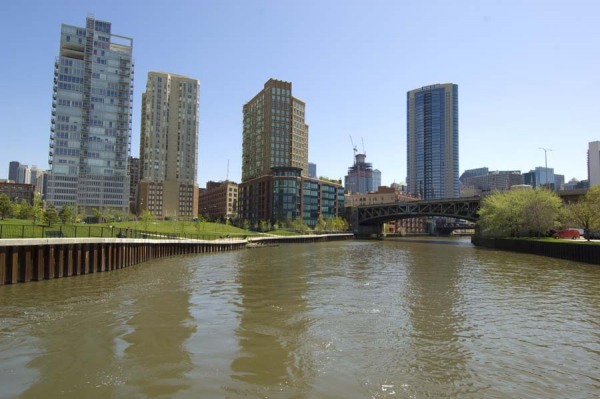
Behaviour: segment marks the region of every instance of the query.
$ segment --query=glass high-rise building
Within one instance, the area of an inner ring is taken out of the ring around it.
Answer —
[[[417,195],[426,200],[433,199],[454,198],[459,196],[459,141],[458,118],[458,85],[448,83],[428,86],[409,91],[407,95],[407,186],[410,194]]]
[[[55,63],[53,99],[49,157],[50,171],[48,178],[47,200],[59,207],[68,204],[77,204],[85,214],[90,215],[94,208],[101,210],[110,209],[127,215],[129,207],[129,193],[128,158],[130,149],[133,84],[132,39],[112,33],[111,23],[88,17],[84,27],[62,24],[59,54]]]

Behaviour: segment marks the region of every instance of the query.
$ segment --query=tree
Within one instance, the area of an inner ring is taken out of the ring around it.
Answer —
[[[294,228],[297,232],[306,233],[309,228],[304,222],[302,217],[300,216],[298,216],[294,221]]]
[[[149,224],[154,218],[153,214],[148,210],[143,210],[140,216],[140,217],[144,225],[144,229],[148,232]]]
[[[325,225],[326,231],[336,231],[334,218],[327,218],[325,221]]]
[[[13,210],[13,204],[7,194],[0,194],[0,216],[3,221],[6,217],[11,217]]]
[[[32,209],[32,222],[34,225],[37,221],[42,219],[44,214],[44,210],[42,204],[42,200],[40,194],[36,193],[34,197],[34,199]]]
[[[532,191],[533,194],[527,197],[523,211],[525,224],[525,227],[529,233],[529,236],[535,236],[537,237],[545,235],[550,230],[556,228],[559,219],[564,209],[562,201],[554,192],[547,189],[537,189]]]
[[[94,217],[98,222],[99,223],[101,223],[103,219],[103,216],[102,211],[97,208],[93,208],[92,211],[92,213]]]
[[[33,214],[33,209],[32,205],[27,202],[26,200],[22,200],[20,205],[19,207],[18,216],[20,219],[24,219],[26,220],[32,218]]]
[[[325,230],[326,226],[325,222],[321,213],[319,213],[317,223],[314,229],[317,231],[321,231]]]
[[[58,213],[54,204],[49,204],[46,209],[43,217],[45,224],[49,227],[57,223],[58,219],[59,219],[58,214]]]
[[[269,231],[269,222],[266,220],[261,220],[259,223],[259,228],[261,232],[265,232]]]
[[[572,223],[584,229],[584,234],[587,240],[590,241],[590,231],[600,229],[600,186],[596,186],[590,189],[589,189],[585,196],[577,202],[567,206],[566,221],[568,223]]]
[[[505,236],[518,237],[524,235],[539,236],[554,228],[561,214],[562,206],[561,199],[553,192],[543,188],[534,190],[512,190],[494,193],[486,197],[482,202],[479,212],[479,225],[482,234],[501,237]]]
[[[59,213],[58,214],[60,221],[64,224],[68,223],[72,223],[73,220],[76,213],[76,208],[74,205],[70,204],[66,204],[64,205],[63,205]]]

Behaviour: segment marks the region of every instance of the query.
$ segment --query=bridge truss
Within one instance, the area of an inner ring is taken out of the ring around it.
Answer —
[[[362,225],[379,224],[388,221],[414,217],[429,216],[436,216],[454,218],[472,221],[477,221],[481,198],[479,197],[473,197],[471,198],[463,198],[440,200],[418,201],[358,207],[358,223]]]

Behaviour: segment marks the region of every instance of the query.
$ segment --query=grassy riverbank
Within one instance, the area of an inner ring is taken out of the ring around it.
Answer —
[[[202,239],[216,239],[226,237],[232,237],[267,236],[271,235],[282,236],[291,236],[300,234],[293,231],[283,230],[276,230],[263,233],[246,230],[227,224],[202,221],[198,222],[188,221],[152,221],[148,222],[138,221],[129,221],[87,224],[83,223],[57,223],[50,226],[19,219],[6,219],[0,221],[0,238],[33,238],[56,237],[114,237],[120,235],[132,237],[164,238],[180,237]]]

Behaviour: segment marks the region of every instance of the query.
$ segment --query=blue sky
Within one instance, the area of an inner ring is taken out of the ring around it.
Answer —
[[[486,166],[493,170],[528,170],[544,165],[544,153],[539,147],[550,148],[547,165],[567,179],[587,179],[586,153],[589,141],[600,140],[600,30],[598,1],[385,1],[381,0],[193,1],[84,1],[11,1],[2,4],[4,48],[0,70],[3,77],[0,110],[2,144],[0,148],[0,179],[8,176],[8,163],[13,160],[47,169],[47,162],[54,59],[58,53],[61,23],[84,26],[87,14],[112,22],[113,33],[132,37],[135,66],[132,155],[139,156],[140,105],[148,71],[173,72],[201,80],[198,182],[203,187],[208,180],[241,180],[242,106],[263,88],[269,77],[293,82],[293,95],[307,102],[306,119],[309,129],[309,160],[316,163],[318,175],[342,179],[354,160],[350,135],[360,150],[366,150],[367,161],[382,172],[382,183],[403,182],[406,177],[406,91],[428,85],[451,82],[459,85],[460,171]]]

